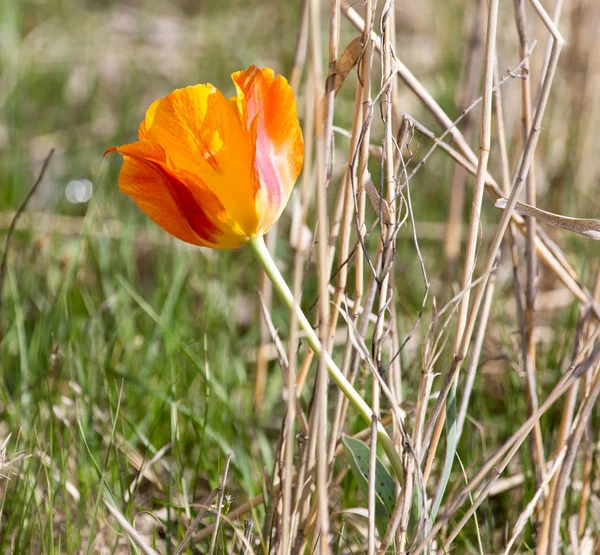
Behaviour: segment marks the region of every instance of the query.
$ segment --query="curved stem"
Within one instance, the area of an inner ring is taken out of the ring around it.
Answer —
[[[295,312],[300,327],[306,334],[307,341],[315,354],[324,357],[328,373],[331,378],[337,385],[362,417],[370,425],[373,413],[371,408],[349,382],[337,366],[327,351],[323,351],[320,340],[299,305],[295,300],[289,287],[281,274],[265,244],[263,237],[258,234],[248,240],[248,244],[269,278],[278,294],[289,310]],[[377,428],[377,436],[392,466],[394,473],[399,481],[403,479],[403,466],[400,458],[390,437],[382,424],[378,421]]]

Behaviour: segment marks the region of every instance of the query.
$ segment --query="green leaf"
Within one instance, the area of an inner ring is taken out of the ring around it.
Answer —
[[[357,481],[361,490],[367,495],[368,491],[369,462],[370,456],[370,448],[361,441],[344,435],[343,440],[344,449],[353,474]],[[377,457],[376,464],[375,494],[377,500],[376,515],[381,517],[385,516],[389,518],[394,508],[396,499],[396,483],[379,459]]]

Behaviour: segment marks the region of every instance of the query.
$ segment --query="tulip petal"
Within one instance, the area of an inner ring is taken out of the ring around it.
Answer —
[[[139,139],[159,142],[168,154],[172,166],[198,176],[206,186],[218,198],[233,221],[249,237],[257,232],[258,220],[254,200],[257,186],[253,177],[253,156],[249,133],[242,127],[236,109],[210,83],[176,90],[165,97],[154,102],[148,110],[144,121],[140,126]]]
[[[162,146],[154,141],[144,140],[136,143],[110,148],[105,152],[118,152],[125,157],[119,177],[119,187],[122,192],[131,196],[141,210],[149,216],[154,222],[179,239],[192,244],[214,248],[237,248],[246,242],[247,238],[244,232],[231,219],[221,202],[195,174],[183,169],[173,169]]]
[[[248,70],[234,73],[232,77],[238,92],[234,99],[241,121],[250,132],[255,140],[255,151],[254,166],[260,185],[256,199],[261,218],[258,231],[263,232],[269,229],[281,214],[302,168],[304,147],[302,135],[297,116],[296,104],[293,92],[287,81],[281,76],[276,77],[270,68],[260,69],[252,65]]]

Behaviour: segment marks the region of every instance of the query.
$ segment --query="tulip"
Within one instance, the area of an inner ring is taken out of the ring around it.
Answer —
[[[271,69],[252,66],[247,70],[234,73],[232,77],[238,94],[228,100],[211,84],[201,84],[176,90],[151,104],[139,129],[137,142],[107,149],[122,154],[124,161],[119,178],[120,190],[131,197],[143,212],[172,235],[188,243],[212,248],[229,249],[240,247],[252,236],[264,234],[277,221],[283,210],[303,165],[303,139],[297,116],[294,94],[283,76],[276,77]]]
[[[327,351],[323,350],[317,335],[295,299],[266,247],[263,236],[280,216],[302,167],[303,143],[293,92],[284,77],[275,77],[271,69],[253,67],[231,75],[238,94],[228,100],[209,83],[176,90],[151,104],[139,129],[139,142],[108,148],[105,153],[118,152],[125,158],[119,176],[119,187],[156,223],[178,239],[196,245],[220,249],[232,249],[248,244],[287,307],[294,312],[315,354],[323,357],[330,376],[369,425],[374,412],[341,372]],[[402,463],[385,428],[378,422],[378,437],[399,480],[403,473]]]

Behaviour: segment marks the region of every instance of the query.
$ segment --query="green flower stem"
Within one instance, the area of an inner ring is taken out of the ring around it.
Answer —
[[[332,359],[328,352],[323,352],[320,340],[299,305],[295,300],[291,291],[276,265],[261,235],[256,235],[249,239],[248,244],[274,286],[280,297],[290,310],[295,312],[299,325],[306,334],[308,342],[314,353],[319,356],[324,356],[329,375],[342,391],[346,397],[368,424],[371,424],[373,412],[371,408],[349,382]],[[403,473],[403,467],[400,458],[390,437],[382,424],[378,421],[377,428],[378,440],[381,444],[392,466],[395,475],[401,482]]]

